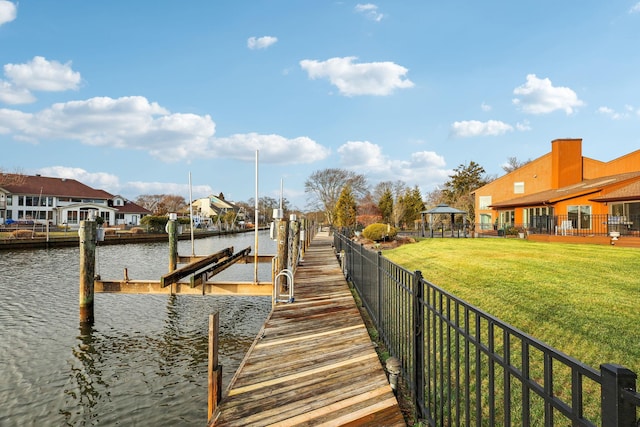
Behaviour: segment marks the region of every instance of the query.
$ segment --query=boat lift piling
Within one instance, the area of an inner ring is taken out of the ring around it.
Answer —
[[[85,220],[80,223],[78,232],[79,236],[80,256],[79,304],[80,314],[80,323],[93,323],[94,317],[94,290],[95,268],[95,256],[97,240],[97,226],[95,220]]]
[[[208,256],[179,257],[177,248],[178,230],[176,214],[170,214],[166,229],[169,237],[169,272],[162,276],[160,280],[131,280],[125,267],[123,280],[103,280],[95,274],[95,260],[98,237],[96,221],[92,217],[80,222],[79,232],[80,252],[80,274],[79,293],[80,325],[86,327],[94,322],[94,293],[134,293],[138,294],[197,295],[213,294],[224,295],[242,295],[273,296],[280,291],[289,295],[285,302],[293,303],[293,278],[296,265],[303,257],[312,237],[314,227],[305,220],[298,222],[294,215],[290,218],[293,235],[289,236],[289,222],[282,217],[282,211],[278,209],[277,226],[277,256],[250,256],[251,246],[233,254],[233,247],[227,248]],[[222,366],[218,364],[218,347],[219,313],[210,314],[209,326],[208,399],[208,420],[214,415],[222,394]],[[252,283],[218,283],[206,282],[212,276],[236,263],[249,263],[272,262],[274,276],[271,282],[258,282],[256,277]],[[189,263],[178,269],[178,262],[188,262]],[[190,276],[189,284],[180,280]],[[195,288],[202,285],[201,291]],[[287,268],[290,263],[291,269]]]

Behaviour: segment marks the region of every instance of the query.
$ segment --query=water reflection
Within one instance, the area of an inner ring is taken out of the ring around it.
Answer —
[[[271,304],[270,297],[232,297],[96,294],[94,325],[78,325],[78,251],[76,247],[52,250],[16,251],[1,254],[4,266],[0,271],[0,376],[0,426],[47,425],[83,426],[88,425],[163,425],[194,426],[206,423],[208,324],[209,314],[218,311],[220,315],[220,363],[224,366],[223,387],[227,385],[269,312]],[[148,244],[122,247],[99,247],[97,253],[97,262],[103,278],[120,278],[126,262],[132,279],[159,277],[167,271],[167,244]],[[226,241],[216,238],[209,242],[200,242],[196,254],[210,253],[226,246],[246,247],[243,242]],[[234,279],[247,273],[250,281],[253,273],[252,266],[243,265],[246,271],[229,272]]]
[[[77,387],[71,388],[65,388],[64,393],[69,401],[65,407],[60,409],[59,413],[64,417],[65,424],[71,426],[92,424],[97,415],[94,411],[102,396],[100,389],[108,389],[108,385],[104,382],[100,368],[102,364],[101,353],[96,350],[93,327],[91,323],[81,323],[80,334],[77,338],[79,342],[72,350],[73,355],[80,364],[72,363],[70,367],[70,375]],[[82,408],[81,414],[82,420],[73,419],[74,414],[67,408]]]

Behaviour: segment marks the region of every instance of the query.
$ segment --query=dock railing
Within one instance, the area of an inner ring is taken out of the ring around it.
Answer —
[[[618,365],[605,363],[597,370],[561,352],[458,298],[424,279],[420,271],[409,271],[384,258],[380,252],[371,251],[342,234],[334,233],[334,245],[349,281],[355,287],[390,354],[401,361],[401,373],[415,403],[417,417],[426,421],[431,426],[551,426],[556,425],[617,427],[637,425],[637,408],[640,404],[640,394],[636,390],[637,373]]]

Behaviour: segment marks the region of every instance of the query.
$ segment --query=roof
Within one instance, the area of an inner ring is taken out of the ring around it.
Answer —
[[[149,214],[153,213],[149,210],[133,202],[126,200],[124,206],[115,206],[119,213],[142,214]]]
[[[465,214],[468,212],[451,207],[446,204],[438,204],[436,207],[429,210],[423,211],[420,213],[427,214]]]
[[[619,189],[613,191],[604,196],[596,197],[590,200],[601,202],[619,201],[630,200],[640,200],[640,179],[630,184]]]
[[[233,209],[234,207],[228,202],[213,195],[212,194],[209,198],[211,206],[215,207],[219,209]]]
[[[98,190],[81,183],[75,179],[61,178],[45,177],[38,175],[33,176],[18,174],[0,174],[0,189],[12,194],[50,196],[80,198],[103,199],[112,199],[112,195],[103,190]]]
[[[495,208],[527,206],[551,204],[564,200],[581,196],[597,193],[609,186],[622,183],[625,181],[640,178],[640,171],[632,172],[586,180],[584,180],[579,183],[557,189],[546,190],[541,192],[492,204],[490,207]],[[595,198],[590,200],[605,201]],[[606,196],[611,197],[612,193]]]

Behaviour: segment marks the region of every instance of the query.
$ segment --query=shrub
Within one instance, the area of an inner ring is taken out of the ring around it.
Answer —
[[[168,221],[168,217],[166,215],[162,216],[157,216],[145,215],[141,220],[141,225],[148,227],[150,232],[159,233],[164,233],[166,225]]]
[[[363,231],[363,236],[368,239],[375,241],[388,240],[395,238],[397,234],[397,229],[392,226],[390,227],[386,224],[377,223],[367,226]]]

